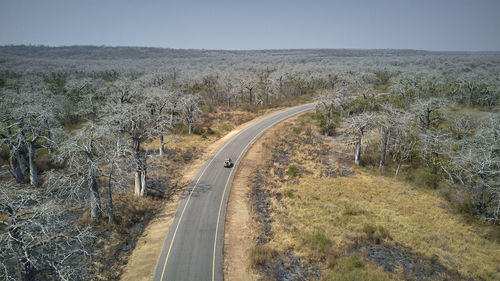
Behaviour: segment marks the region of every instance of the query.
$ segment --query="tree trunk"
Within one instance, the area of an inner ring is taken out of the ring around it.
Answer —
[[[116,146],[117,150],[116,152],[118,157],[119,157],[123,156],[121,148],[121,136],[120,131],[117,135],[117,141]]]
[[[141,192],[141,172],[139,171],[135,171],[135,185],[134,194],[137,196],[139,196]]]
[[[22,260],[23,265],[24,263],[24,270],[21,272],[22,278],[23,281],[29,281],[34,280],[36,269],[32,264],[30,261],[23,257]]]
[[[438,166],[436,162],[438,157],[439,157],[439,154],[435,152],[433,153],[434,157],[432,161],[433,166],[433,170],[432,172],[433,174],[437,174],[438,170]]]
[[[114,207],[112,197],[112,186],[111,186],[113,170],[114,170],[114,166],[115,165],[111,164],[111,168],[110,170],[108,184],[107,188],[108,194],[108,204],[107,208],[108,214],[108,223],[111,224],[114,222]]]
[[[361,137],[359,137],[356,143],[355,154],[355,164],[359,166],[360,164],[361,145],[361,139],[362,141]]]
[[[402,167],[403,160],[404,159],[400,158],[395,174],[395,177],[397,177],[400,171],[401,165]]]
[[[384,129],[382,141],[381,156],[379,166],[379,168],[383,168],[385,165],[385,160],[387,152],[387,146],[389,138],[389,131]]]
[[[189,121],[189,127],[188,125],[189,131],[190,136],[193,132],[194,125],[192,121]]]
[[[466,100],[466,107],[470,107],[472,102],[473,93],[473,89],[472,87],[468,87],[469,91],[469,94]]]
[[[29,163],[30,183],[32,185],[36,187],[37,185],[38,187],[38,180],[37,167],[35,161],[35,150],[34,143],[32,142],[28,142],[28,147]]]
[[[282,87],[283,87],[282,78],[284,77],[280,76],[279,81],[279,98],[281,98],[283,94]]]
[[[163,157],[164,155],[164,136],[162,135],[160,135],[160,142],[159,153],[160,157]]]
[[[17,148],[18,155],[18,159],[19,163],[22,173],[28,172],[29,170],[29,154],[26,142],[24,142],[24,141],[20,143],[18,149]]]
[[[89,175],[91,183],[90,188],[90,197],[91,213],[91,217],[93,220],[101,218],[102,215],[101,202],[99,191],[99,189],[96,177],[95,172],[92,167]]]
[[[172,109],[170,116],[170,126],[173,127],[174,125],[174,119],[175,109],[176,108]]]
[[[237,107],[237,97],[235,94],[233,97],[234,106]]]
[[[253,104],[252,103],[252,89],[249,89],[249,105]]]
[[[13,175],[17,183],[22,184],[24,183],[24,178],[22,170],[19,163],[19,156],[18,151],[13,145],[9,144],[10,155],[9,160],[12,175]]]
[[[484,204],[483,200],[484,194],[484,186],[481,185],[478,189],[476,200],[475,204],[476,214],[483,214],[484,212]]]
[[[146,176],[146,172],[144,169],[141,174],[141,185],[140,196],[143,197],[147,195],[147,187]]]
[[[327,136],[331,135],[330,134],[329,130],[330,128],[330,110],[328,107],[326,110],[326,126],[324,135]]]

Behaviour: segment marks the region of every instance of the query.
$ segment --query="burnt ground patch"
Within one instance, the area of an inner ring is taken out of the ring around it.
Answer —
[[[430,258],[423,257],[423,256],[413,252],[412,249],[398,243],[394,245],[383,244],[366,245],[363,249],[366,261],[372,261],[377,265],[383,267],[386,272],[396,273],[397,269],[402,269],[402,276],[404,280],[474,280],[469,278],[465,278],[456,271],[451,270],[445,267],[438,262],[438,257],[434,256]]]

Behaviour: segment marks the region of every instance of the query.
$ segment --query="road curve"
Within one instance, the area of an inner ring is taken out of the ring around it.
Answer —
[[[223,144],[206,162],[194,179],[180,203],[172,224],[169,229],[155,272],[154,281],[179,280],[223,280],[222,257],[223,235],[226,204],[231,183],[238,165],[242,157],[251,144],[266,130],[283,120],[303,112],[314,108],[315,104],[306,104],[281,111],[273,114],[249,126],[238,133]],[[235,163],[234,168],[223,168],[223,160],[229,156]]]

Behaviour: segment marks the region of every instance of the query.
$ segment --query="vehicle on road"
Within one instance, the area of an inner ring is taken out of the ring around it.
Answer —
[[[224,161],[224,167],[229,168],[233,166],[233,162],[232,162],[231,158],[226,158]]]

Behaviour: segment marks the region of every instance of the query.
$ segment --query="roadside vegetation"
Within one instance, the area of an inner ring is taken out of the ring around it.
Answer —
[[[451,200],[447,195],[449,187],[434,188],[422,185],[421,180],[414,177],[413,168],[405,168],[397,178],[393,175],[398,163],[390,159],[386,167],[391,173],[379,172],[378,161],[357,166],[353,163],[351,150],[346,148],[342,141],[345,128],[338,128],[334,137],[325,137],[317,121],[317,114],[306,114],[280,125],[279,133],[263,146],[268,156],[263,167],[258,170],[252,193],[253,213],[259,227],[255,246],[250,253],[250,266],[259,272],[264,280],[302,279],[341,280],[496,280],[499,276],[498,268],[500,247],[500,230],[497,224],[475,220],[470,213],[464,213],[460,204]]]

